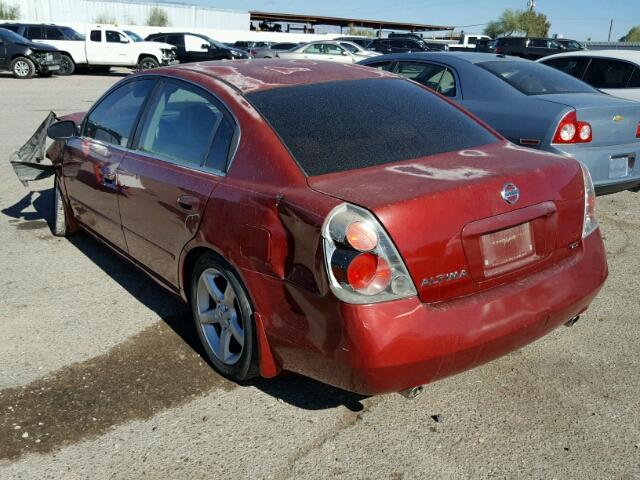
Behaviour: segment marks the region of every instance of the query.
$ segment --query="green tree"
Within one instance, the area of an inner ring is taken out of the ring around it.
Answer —
[[[529,36],[542,37],[547,37],[551,26],[546,15],[532,11],[506,9],[498,20],[489,22],[484,31],[485,34],[495,38],[499,36],[510,36],[516,34],[521,34]]]
[[[624,42],[640,42],[640,26],[633,26],[627,34],[619,39],[619,41]]]
[[[145,25],[152,26],[164,27],[169,25],[168,15],[167,15],[166,11],[162,9],[157,7],[153,7],[150,11]]]
[[[18,20],[20,16],[20,11],[19,6],[9,5],[2,1],[0,1],[0,19],[9,20]]]

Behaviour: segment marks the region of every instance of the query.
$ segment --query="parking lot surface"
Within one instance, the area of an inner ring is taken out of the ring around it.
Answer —
[[[598,199],[599,214],[608,254],[610,277],[601,294],[573,328],[561,328],[526,348],[484,366],[428,386],[420,397],[410,401],[396,394],[365,398],[292,374],[238,386],[218,376],[201,357],[188,310],[133,267],[83,233],[66,240],[51,235],[52,179],[22,187],[8,163],[11,153],[26,141],[51,109],[59,114],[85,110],[124,73],[102,76],[83,76],[19,81],[0,75],[0,356],[0,479],[62,478],[275,478],[435,478],[640,479],[640,195],[626,192]]]

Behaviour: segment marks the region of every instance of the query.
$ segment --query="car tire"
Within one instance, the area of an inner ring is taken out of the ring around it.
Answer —
[[[23,57],[17,57],[12,61],[10,65],[10,69],[14,77],[18,79],[29,79],[33,77],[36,72],[35,66],[33,62],[29,58]]]
[[[69,236],[70,232],[67,219],[67,213],[64,204],[64,200],[59,185],[58,177],[56,176],[54,180],[54,186],[53,225],[53,232],[54,236],[63,237]]]
[[[192,270],[190,281],[190,301],[195,328],[208,358],[216,371],[230,380],[240,382],[259,376],[259,371],[256,336],[251,303],[242,282],[230,266],[223,260],[212,252],[207,252],[198,258]]]
[[[144,57],[139,61],[138,66],[138,70],[142,71],[157,68],[159,67],[159,62],[154,58],[150,56],[146,56],[148,57]]]
[[[75,71],[76,67],[74,62],[72,58],[66,54],[62,54],[61,57],[60,68],[57,73],[57,75],[62,76],[68,76],[72,75]]]

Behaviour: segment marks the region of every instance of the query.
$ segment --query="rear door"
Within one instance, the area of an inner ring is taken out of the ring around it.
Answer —
[[[80,136],[68,140],[65,152],[62,174],[74,216],[83,224],[125,252],[127,248],[121,226],[118,204],[120,189],[118,185],[117,170],[125,155],[127,147],[131,144],[133,132],[143,107],[155,84],[155,79],[137,79],[120,86],[106,95],[88,114]]]
[[[171,284],[178,286],[178,259],[186,243],[194,237],[210,194],[224,176],[230,146],[236,130],[235,121],[222,104],[208,92],[179,80],[163,79],[149,104],[136,134],[134,149],[127,156],[118,171],[122,192],[120,199],[120,215],[130,255]]]

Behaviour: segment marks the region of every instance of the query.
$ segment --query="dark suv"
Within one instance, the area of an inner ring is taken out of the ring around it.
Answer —
[[[167,43],[175,46],[177,50],[177,59],[182,63],[198,62],[214,60],[229,59],[245,59],[249,58],[247,52],[237,48],[230,47],[210,38],[205,35],[186,32],[166,32],[152,34],[146,37],[145,41],[150,41]]]
[[[367,47],[367,49],[379,52],[384,54],[391,53],[405,53],[427,51],[431,50],[422,40],[418,40],[411,38],[392,38],[380,39],[378,38],[373,40]]]
[[[10,30],[4,28],[0,28],[0,70],[8,70],[12,72],[15,78],[22,79],[28,79],[33,77],[36,73],[43,77],[49,77],[60,68],[60,52],[54,47],[49,45],[38,43],[34,43]]]
[[[576,49],[563,46],[554,39],[547,38],[525,37],[502,37],[495,40],[495,53],[500,54],[519,57],[534,60],[553,54],[559,53],[565,51],[571,51]]]

